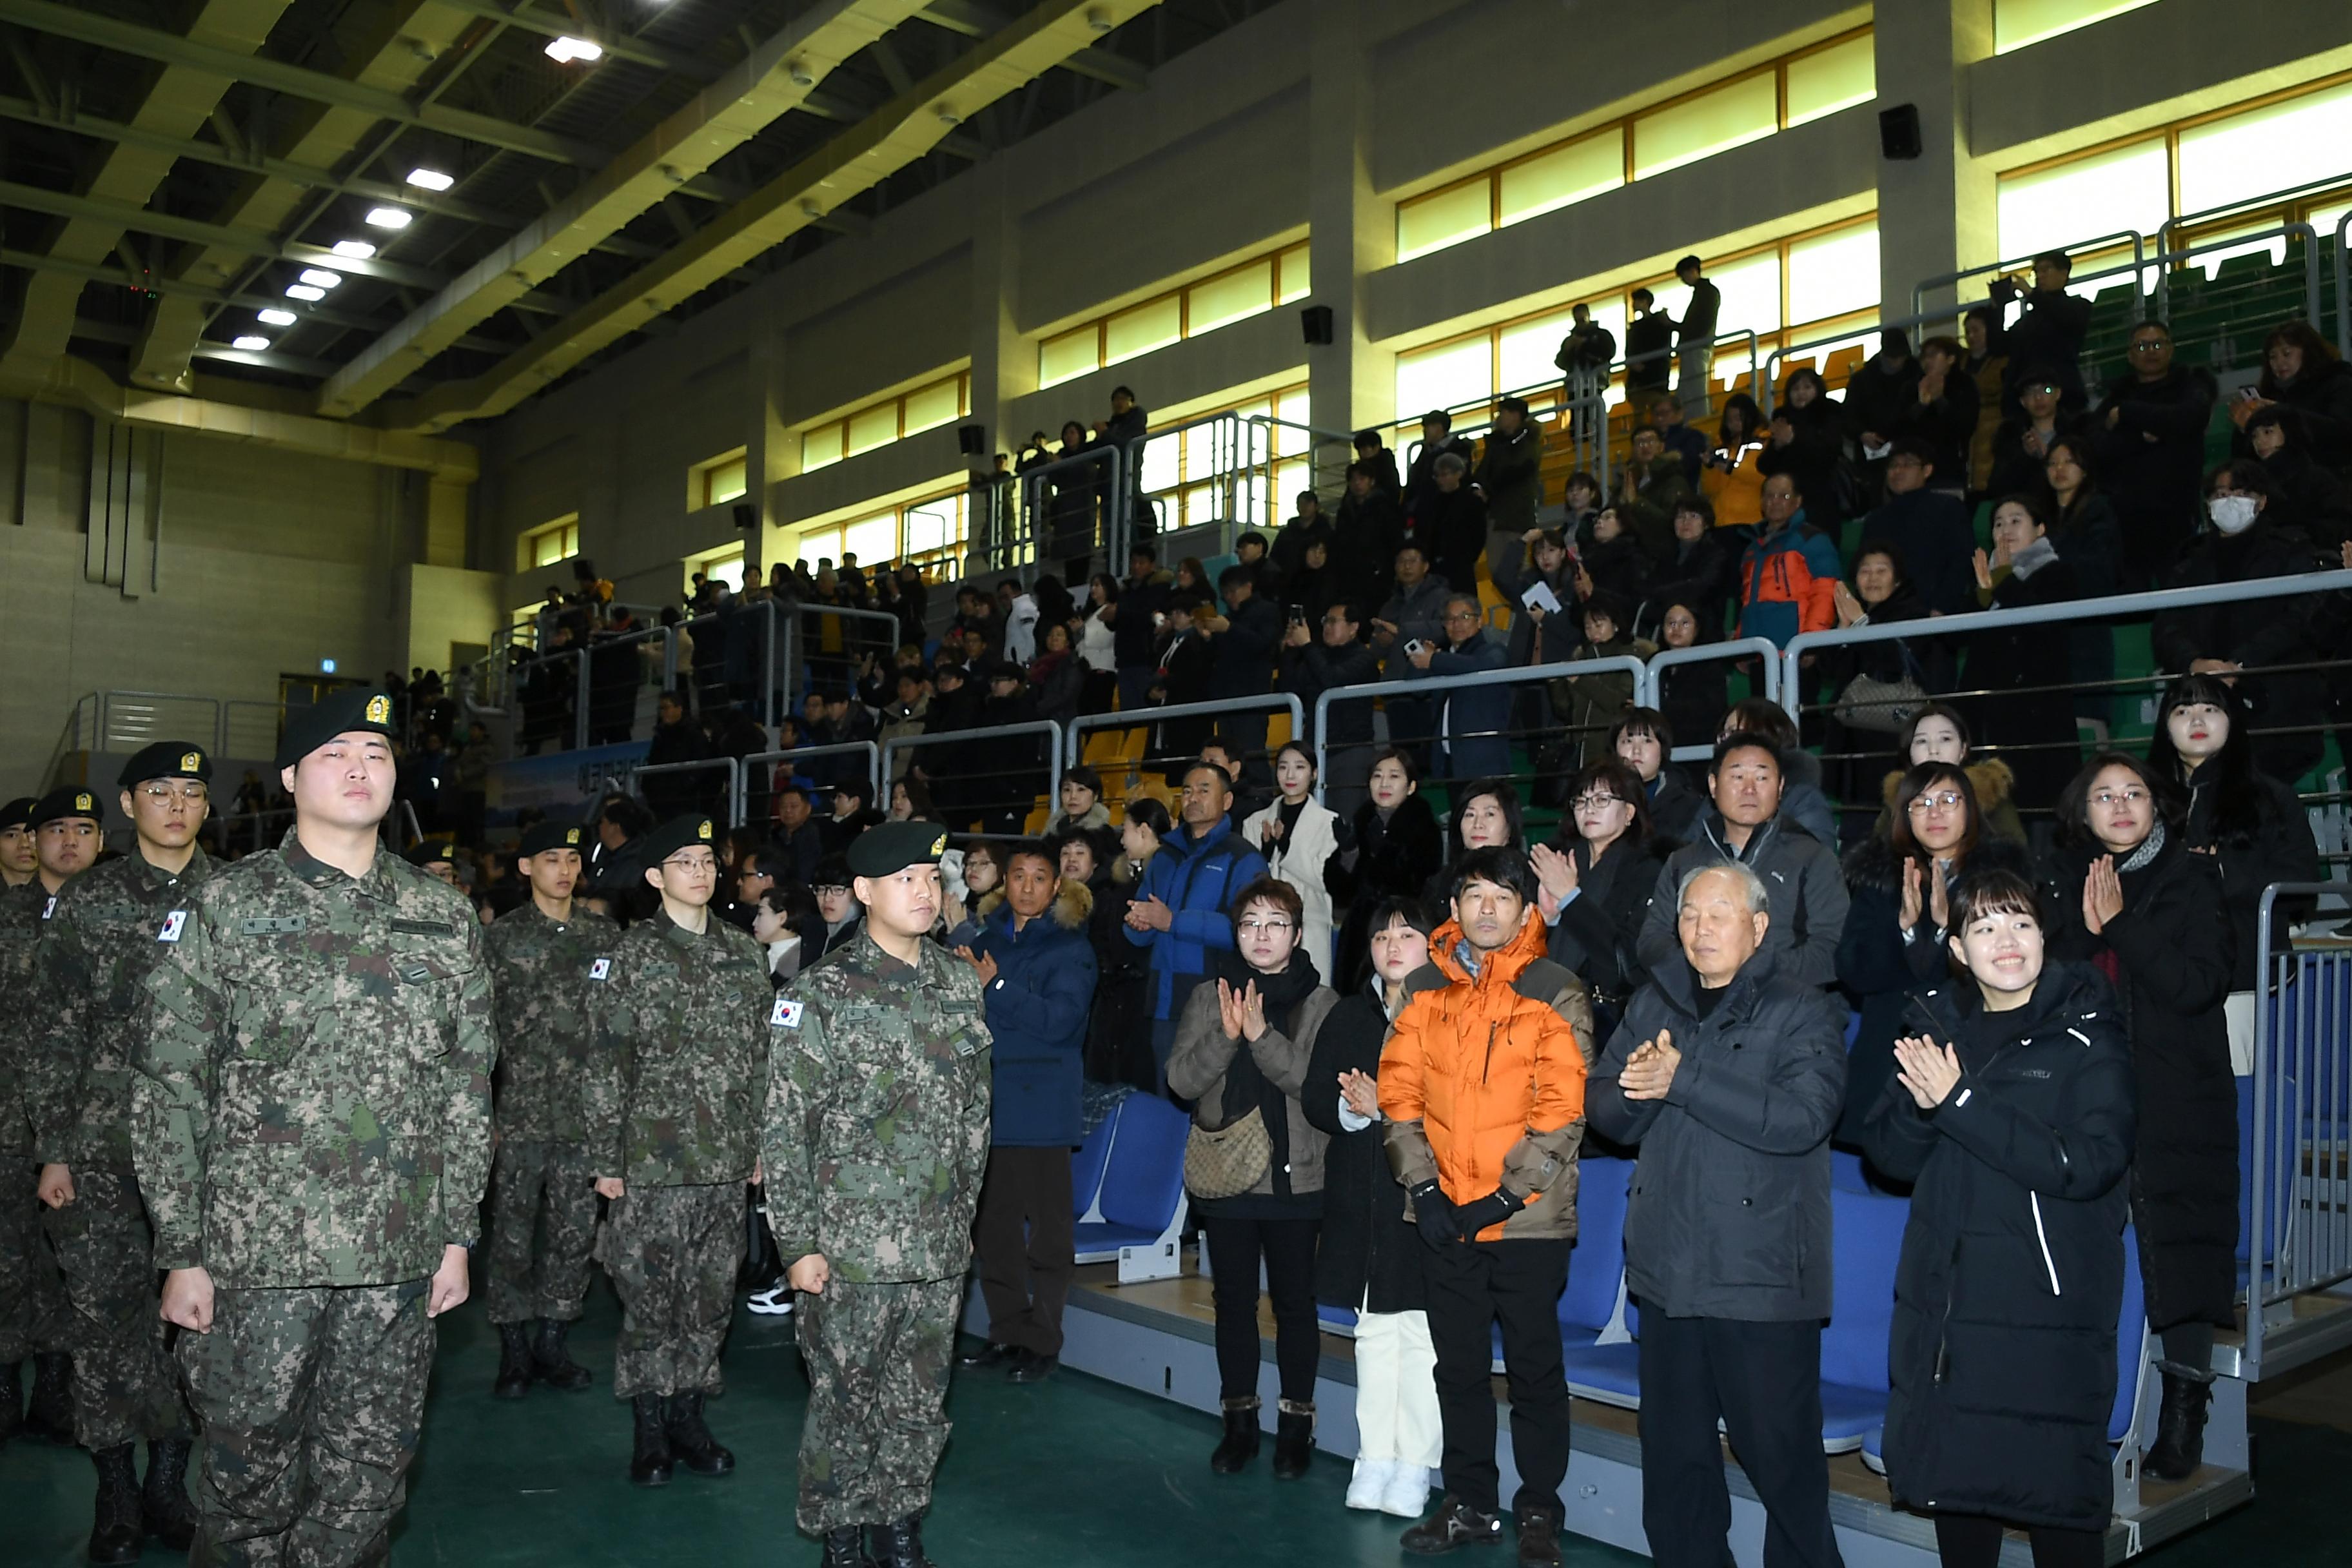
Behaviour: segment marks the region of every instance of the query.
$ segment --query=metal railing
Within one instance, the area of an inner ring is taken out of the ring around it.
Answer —
[[[1952,309],[1941,313],[1940,319],[1949,320],[1972,307],[1958,296],[1958,285],[1972,278],[2000,275],[2032,264],[2035,257],[2027,256],[1937,275],[1914,284],[1911,307],[1914,317],[1929,317],[1925,297],[1928,291],[1951,286],[1956,299]],[[2147,254],[2147,238],[2140,231],[2126,229],[2060,247],[2068,257],[2100,254],[2127,240],[2131,244],[2135,275],[2144,268]],[[2139,312],[2145,314],[2146,294],[2139,294]]]
[[[1195,718],[1215,718],[1243,713],[1286,711],[1292,720],[1292,738],[1304,738],[1305,706],[1296,693],[1271,693],[1079,716],[1068,722],[1065,765],[1076,766],[1081,761],[1085,734],[1095,731],[1147,729],[1170,721]],[[1138,767],[1151,759],[1139,758]]]
[[[1231,550],[1244,516],[1242,500],[1251,453],[1241,415],[1226,410],[1150,429],[1130,446],[1131,466],[1135,478],[1129,500],[1151,509],[1157,534],[1172,531],[1160,512],[1163,498],[1175,498],[1205,485],[1216,487],[1221,498],[1214,519],[1189,520],[1181,526],[1191,529],[1209,521],[1221,524],[1221,552]],[[1188,468],[1182,455],[1196,443],[1184,438],[1192,430],[1209,431],[1206,474],[1182,472],[1176,484],[1156,490],[1146,489],[1148,448],[1160,440],[1178,440],[1179,469]],[[1113,536],[1115,567],[1124,563],[1136,519],[1123,509]]]
[[[2165,220],[2156,232],[2159,250],[2168,242],[2169,236],[2176,231],[2200,227],[2245,214],[2259,214],[2313,196],[2336,193],[2352,182],[2352,173],[2342,173],[2322,179],[2300,184],[2250,198],[2233,201]]]
[[[667,776],[720,770],[725,775],[720,806],[713,809],[713,815],[723,816],[729,828],[740,825],[743,765],[733,757],[715,757],[678,763],[638,765],[630,770],[627,788],[642,799],[644,794],[643,782],[649,775]]]
[[[942,814],[951,816],[950,826],[976,816],[984,818],[1000,811],[1015,810],[1023,821],[1040,795],[1051,800],[1065,752],[1061,723],[1047,719],[1036,721],[913,736],[895,736],[881,743],[881,765],[886,776],[897,777],[895,760],[898,753],[944,744],[992,743],[1021,735],[1044,735],[1049,743],[1043,759],[1019,763],[1011,768],[960,771],[956,782],[961,786],[979,780],[1015,778],[1024,773],[1042,770],[1045,788],[1024,795],[1014,791],[999,798],[939,802],[937,784],[933,785],[934,802]]]
[[[1780,648],[1766,637],[1730,638],[1684,648],[1665,648],[1649,658],[1637,688],[1636,704],[1654,709],[1663,709],[1663,673],[1667,669],[1703,663],[1753,658],[1758,661],[1765,699],[1775,701],[1781,700],[1782,680]],[[1692,761],[1712,757],[1714,736],[1707,736],[1705,741],[1675,746],[1670,761]]]
[[[884,787],[880,744],[871,740],[829,743],[764,752],[741,758],[743,789],[734,816],[739,826],[749,821],[747,805],[751,793],[751,783],[757,770],[772,770],[779,763],[791,763],[796,764],[817,757],[861,755],[866,759],[866,773],[870,788],[869,802],[887,815],[889,801]]]
[[[1849,326],[1835,332],[1775,347],[1765,359],[1765,373],[1757,395],[1761,411],[1769,421],[1774,411],[1782,365],[1789,361],[1817,350],[1869,342],[1883,332],[1900,329],[1906,332],[1920,325],[1940,325],[1953,320],[1952,310],[1936,310],[1894,319]],[[1866,364],[1874,350],[1863,357]]]
[[[1254,500],[1254,509],[1273,509],[1257,513],[1269,518],[1288,507],[1291,500],[1276,492],[1280,468],[1292,463],[1306,463],[1308,476],[1307,486],[1334,505],[1344,491],[1346,469],[1355,459],[1352,432],[1329,431],[1275,416],[1249,416],[1244,422],[1252,472],[1247,489]],[[1304,451],[1282,451],[1281,431],[1296,431],[1304,437]],[[1339,453],[1335,469],[1322,454],[1335,446]]]
[[[2321,318],[2321,284],[2316,231],[2307,223],[2288,223],[2251,234],[2230,237],[2173,251],[2160,247],[2153,258],[2157,268],[2157,308],[2158,316],[2168,320],[2170,311],[2170,279],[2175,265],[2221,250],[2242,250],[2253,243],[2273,238],[2291,240],[2299,237],[2304,242],[2302,266],[2305,276],[2305,319],[2315,326]]]
[[[2295,1310],[2295,1297],[2335,1288],[2352,1277],[2352,945],[2338,944],[2324,951],[2280,952],[2274,947],[2282,900],[2346,895],[2347,883],[2274,883],[2262,896],[2257,930],[2268,985],[2257,996],[2252,1067],[2248,1236],[2240,1239],[2249,1262],[2242,1372],[2248,1382],[2298,1366],[2352,1342],[2352,1310],[2307,1314]]]
[[[1016,525],[1009,538],[992,539],[980,553],[986,571],[1003,573],[1034,566],[1046,559],[1055,506],[1063,498],[1063,491],[1053,483],[1059,475],[1078,476],[1091,494],[1087,502],[1089,540],[1101,539],[1104,548],[1115,550],[1132,491],[1128,478],[1134,456],[1126,447],[1112,443],[1090,447],[1030,468],[1017,476],[1021,503],[1016,515]]]
[[[2347,264],[2347,248],[2352,242],[2352,210],[2348,210],[2337,224],[2334,236],[2336,243],[2333,263],[2336,312],[2336,343],[2340,354],[2352,359],[2352,264]]]

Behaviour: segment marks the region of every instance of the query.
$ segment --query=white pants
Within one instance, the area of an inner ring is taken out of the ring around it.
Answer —
[[[2234,1074],[2241,1077],[2250,1076],[2253,1072],[2256,1017],[2261,994],[2254,991],[2231,993],[2225,1000],[2225,1020]]]
[[[1359,1314],[1355,1333],[1356,1403],[1359,1460],[1395,1461],[1433,1470],[1441,1461],[1442,1427],[1433,1378],[1435,1358],[1425,1311]]]

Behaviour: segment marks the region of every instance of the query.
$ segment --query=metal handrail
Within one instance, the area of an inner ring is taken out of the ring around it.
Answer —
[[[1125,482],[1131,454],[1118,443],[1104,443],[1027,469],[1015,477],[1020,487],[1023,536],[1009,540],[994,540],[985,556],[987,571],[1005,572],[1035,565],[1044,556],[1042,542],[1045,531],[1041,515],[1044,487],[1059,472],[1108,468],[1107,491],[1101,498],[1104,538],[1107,550],[1113,542],[1115,515],[1124,507],[1129,488]]]
[[[1319,448],[1337,444],[1349,454],[1348,462],[1353,463],[1353,433],[1330,431],[1276,416],[1252,415],[1244,420],[1253,487],[1263,482],[1262,497],[1277,510],[1286,502],[1274,490],[1276,472],[1284,461],[1304,461],[1307,465],[1310,488],[1320,489],[1317,453]],[[1278,428],[1303,432],[1307,438],[1304,454],[1278,454],[1275,433]]]
[[[2347,210],[2335,230],[2336,250],[2333,263],[2336,312],[2336,341],[2339,353],[2352,358],[2352,266],[2347,266],[2347,247],[2352,244],[2352,210]]]
[[[2352,570],[2341,570],[2067,601],[2044,605],[1970,612],[1958,615],[1797,634],[1781,651],[1780,702],[1793,719],[1801,716],[1800,660],[1806,655],[1828,647],[1924,637],[1958,637],[2030,625],[2126,617],[2224,603],[2315,595],[2352,589]]]
[[[2157,267],[2157,297],[2159,315],[2168,319],[2170,266],[2218,250],[2242,248],[2252,242],[2272,238],[2291,239],[2299,236],[2305,242],[2304,268],[2305,279],[2305,319],[2315,324],[2320,320],[2321,297],[2316,231],[2308,223],[2288,223],[2271,228],[2208,242],[2179,250],[2159,248],[2153,259]]]
[[[1198,484],[1222,482],[1223,493],[1222,549],[1230,552],[1239,511],[1240,481],[1249,457],[1239,414],[1228,409],[1149,429],[1129,444],[1135,483],[1121,504],[1120,531],[1114,543],[1113,563],[1124,561],[1132,524],[1129,504],[1138,498],[1149,504],[1153,494],[1179,493]],[[1222,454],[1212,452],[1212,470],[1209,475],[1181,478],[1171,491],[1150,492],[1143,491],[1144,448],[1152,442],[1181,436],[1185,431],[1212,426],[1219,428]]]
[[[1912,310],[1915,315],[1926,314],[1925,295],[1928,290],[1958,284],[1973,277],[2003,274],[2015,268],[2031,265],[2035,256],[2027,256],[1937,275],[1916,283],[1912,291]],[[2140,231],[2126,229],[2057,247],[2070,258],[2078,253],[2095,254],[2121,240],[2131,241],[2136,271],[2146,263],[2146,237]],[[1946,318],[1964,313],[1969,307],[1960,301],[1955,286],[1955,304]],[[2140,299],[2144,311],[2145,294]]]
[[[742,764],[734,757],[717,757],[669,763],[635,765],[629,771],[627,786],[633,794],[641,794],[638,782],[646,775],[679,773],[721,768],[727,771],[727,784],[725,795],[727,825],[730,829],[740,824],[742,799]]]
[[[2155,232],[2160,250],[2172,230],[2191,228],[2242,214],[2291,203],[2305,196],[2334,193],[2352,184],[2352,174],[2340,174],[2318,180],[2307,182],[2261,195],[2231,202],[2165,220]]]
[[[896,776],[893,760],[895,752],[943,743],[968,742],[979,736],[999,739],[1025,734],[1045,734],[1050,740],[1047,766],[1049,781],[1059,776],[1061,758],[1066,753],[1060,722],[1044,719],[1011,724],[982,726],[931,734],[895,736],[881,744],[881,763],[886,776]]]
[[[1661,707],[1663,670],[1685,665],[1754,657],[1759,658],[1763,674],[1764,698],[1773,701],[1780,701],[1782,684],[1780,649],[1768,638],[1758,637],[1720,640],[1683,648],[1664,648],[1650,657],[1636,689],[1638,705],[1657,709]],[[1712,737],[1704,744],[1676,745],[1672,760],[1687,761],[1713,755]]]
[[[1317,798],[1328,804],[1328,708],[1336,701],[1359,701],[1388,697],[1433,698],[1468,689],[1498,686],[1535,685],[1559,679],[1616,671],[1632,675],[1637,692],[1642,687],[1643,661],[1630,656],[1614,656],[1602,658],[1509,668],[1444,679],[1395,679],[1326,689],[1318,695],[1314,710],[1315,755],[1318,780]]]
[[[1937,310],[1849,327],[1837,332],[1777,347],[1766,358],[1766,373],[1759,387],[1758,400],[1762,413],[1769,421],[1775,408],[1774,397],[1781,363],[1805,351],[1833,346],[1889,331],[1927,324],[1939,324],[1951,319],[1952,311]]]
[[[1067,723],[1067,736],[1065,765],[1076,766],[1081,760],[1084,733],[1092,731],[1146,728],[1169,720],[1216,716],[1265,710],[1270,713],[1287,710],[1292,721],[1292,737],[1304,737],[1305,708],[1296,693],[1270,693],[1078,716]]]
[[[772,768],[779,763],[795,763],[820,756],[862,753],[866,757],[871,804],[887,812],[888,803],[883,790],[881,748],[875,740],[836,742],[759,752],[741,758],[747,800],[749,781],[755,767]],[[744,816],[745,800],[738,800],[736,814],[740,823]]]

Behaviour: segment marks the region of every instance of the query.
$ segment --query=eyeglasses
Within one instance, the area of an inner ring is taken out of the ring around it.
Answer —
[[[164,805],[179,802],[192,805],[204,803],[208,797],[207,788],[202,783],[178,786],[161,783],[151,783],[142,786],[139,793],[151,803]]]
[[[674,857],[662,863],[667,867],[688,874],[709,874],[716,871],[717,862],[714,857],[706,855],[698,857]]]
[[[1625,801],[1614,795],[1595,794],[1580,796],[1572,802],[1573,808],[1580,811],[1597,811],[1612,806],[1627,805]]]
[[[1477,613],[1467,610],[1449,613],[1445,617],[1448,622],[1460,621],[1475,621],[1480,618]]]
[[[1907,810],[1912,815],[1920,815],[1930,809],[1954,810],[1963,805],[1962,796],[1956,791],[1948,790],[1932,794],[1922,794],[1916,796],[1908,803]]]
[[[1238,922],[1236,928],[1238,932],[1246,935],[1270,935],[1293,930],[1293,924],[1288,919],[1278,919],[1248,920]]]
[[[2152,339],[2133,342],[2128,345],[2131,353],[2155,353],[2168,346],[2166,340]]]
[[[816,885],[812,887],[812,892],[818,897],[832,895],[847,895],[852,889],[848,887],[838,885]]]
[[[2091,804],[2103,807],[2112,807],[2118,805],[2137,806],[2148,801],[2151,797],[2146,790],[2137,788],[2126,788],[2123,791],[2103,790],[2090,796]]]

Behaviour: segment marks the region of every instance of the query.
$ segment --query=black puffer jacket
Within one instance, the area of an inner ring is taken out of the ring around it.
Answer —
[[[2024,1009],[1987,1014],[1971,981],[1922,990],[1907,1003],[1905,1030],[1957,1047],[1963,1078],[1937,1110],[1923,1113],[1900,1083],[1889,1083],[1869,1119],[1869,1154],[1876,1166],[1915,1184],[1898,1267],[1889,1351],[1891,1390],[1883,1441],[1888,1479],[1896,1500],[1922,1511],[1989,1515],[2019,1524],[2104,1528],[2113,1503],[2105,1429],[2116,1386],[2116,1331],[2122,1300],[2126,1170],[2134,1142],[2133,1073],[2110,987],[2089,965],[2051,963]]]
[[[1648,978],[1648,971],[1635,954],[1637,938],[1669,847],[1654,837],[1637,845],[1627,836],[1615,842],[1594,867],[1588,846],[1571,834],[1568,850],[1579,871],[1578,895],[1562,908],[1549,935],[1549,956],[1585,980],[1596,1004],[1615,1013]]]
[[[2320,658],[2312,626],[2319,595],[2214,602],[2163,612],[2150,625],[2151,647],[2160,667],[2174,672],[2187,671],[2196,658],[2225,659],[2249,668],[2305,663]],[[2326,704],[2326,676],[2316,670],[2246,679],[2242,684],[2256,731],[2288,730],[2306,732],[2258,735],[2256,745],[2257,766],[2281,779],[2297,779],[2321,757]],[[2165,583],[2168,588],[2208,587],[2311,573],[2317,563],[2307,536],[2259,516],[2253,526],[2233,538],[2208,529],[2189,547]]]
[[[1315,1298],[1323,1304],[1375,1312],[1419,1311],[1426,1306],[1422,1268],[1423,1244],[1405,1213],[1405,1193],[1391,1173],[1384,1148],[1385,1129],[1379,1121],[1352,1131],[1339,1121],[1339,1075],[1353,1069],[1376,1078],[1391,1024],[1374,979],[1339,1000],[1318,1032],[1299,1106],[1309,1122],[1330,1135],[1325,1156],[1324,1204],[1316,1259]],[[1408,994],[1444,982],[1434,966],[1425,966],[1407,985]]]
[[[1334,986],[1347,994],[1361,984],[1368,966],[1368,924],[1372,908],[1382,899],[1392,896],[1417,896],[1444,862],[1445,839],[1424,797],[1416,794],[1406,798],[1384,823],[1369,799],[1356,811],[1339,853],[1325,860],[1324,885],[1332,897],[1350,906],[1335,949],[1339,956]]]
[[[2260,905],[2263,891],[2273,883],[2321,881],[2322,868],[2309,817],[2294,790],[2268,774],[2258,772],[2252,775],[2253,823],[2226,830],[2216,822],[2220,785],[2190,777],[2184,785],[2190,802],[2183,835],[2189,848],[2212,849],[2219,861],[2224,898],[2232,931],[2235,959],[2230,989],[2236,992],[2259,989]],[[2314,900],[2282,897],[2274,908],[2273,952],[2287,952],[2286,927],[2293,921],[2309,918]]]
[[[2158,1331],[2191,1321],[2233,1326],[2239,1180],[2236,1095],[2222,1006],[2235,969],[2234,942],[2215,858],[2189,851],[2174,837],[2144,868],[2120,871],[2125,912],[2092,936],[2081,921],[2083,884],[2091,856],[2082,849],[2062,850],[2053,858],[2045,903],[2052,914],[2050,949],[2053,955],[2113,965],[2137,1088],[2137,1134],[2133,1154],[2131,1206],[2144,1267],[2149,1323]]]

